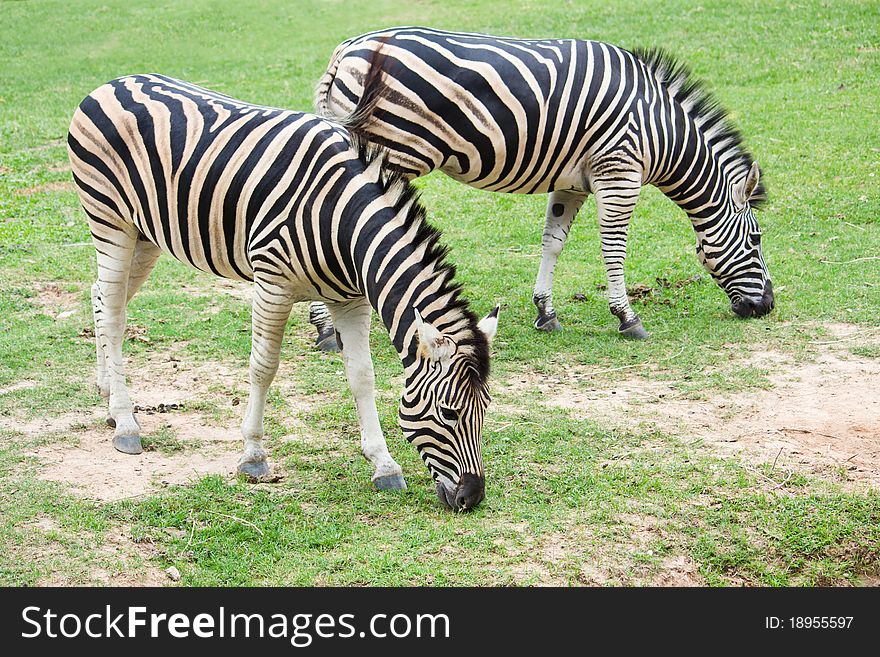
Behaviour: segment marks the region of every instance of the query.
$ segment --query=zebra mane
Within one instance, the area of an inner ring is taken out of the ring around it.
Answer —
[[[387,166],[388,151],[385,147],[368,141],[366,137],[353,133],[350,137],[352,147],[367,169],[375,166],[380,168],[377,183],[390,201],[395,212],[401,213],[405,210],[403,229],[404,234],[415,226],[416,232],[412,245],[416,248],[424,248],[423,266],[431,268],[443,282],[438,296],[449,294],[451,299],[444,312],[457,311],[464,320],[469,334],[462,337],[456,336],[458,352],[464,354],[468,362],[472,385],[477,389],[485,389],[490,369],[490,352],[488,340],[485,335],[478,327],[478,318],[471,310],[466,299],[461,296],[462,285],[454,279],[456,272],[455,265],[446,260],[450,248],[439,243],[442,232],[428,221],[424,206],[420,202],[418,188],[409,181],[402,172]],[[444,325],[438,325],[437,329],[444,330]],[[431,321],[431,316],[425,316],[426,321]]]
[[[632,54],[645,65],[660,83],[670,90],[673,97],[693,119],[715,148],[723,152],[730,152],[734,166],[747,172],[754,162],[752,155],[744,148],[742,134],[730,121],[728,112],[707,88],[704,81],[694,76],[690,68],[664,49],[657,47],[632,49]],[[763,182],[759,182],[749,201],[753,208],[762,206],[767,197]]]

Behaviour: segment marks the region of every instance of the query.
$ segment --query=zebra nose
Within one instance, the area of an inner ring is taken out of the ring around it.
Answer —
[[[756,316],[765,315],[774,309],[775,305],[775,298],[774,296],[772,282],[768,279],[765,284],[761,302],[756,310]]]
[[[757,300],[753,300],[748,298],[742,298],[732,305],[732,309],[735,314],[741,318],[760,317],[765,315],[772,311],[775,305],[772,282],[768,279],[765,283],[761,298]]]
[[[754,302],[747,298],[742,298],[731,305],[731,308],[737,316],[744,319],[753,316],[755,307]]]
[[[477,506],[485,498],[485,477],[467,473],[461,477],[459,486],[456,492],[454,508],[463,511],[471,509]]]

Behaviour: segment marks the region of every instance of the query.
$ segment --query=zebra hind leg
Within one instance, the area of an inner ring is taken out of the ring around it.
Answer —
[[[114,232],[111,240],[105,240],[97,252],[98,279],[92,289],[92,296],[98,359],[98,386],[102,393],[107,391],[109,399],[109,410],[108,425],[115,427],[113,445],[118,451],[129,454],[138,454],[142,452],[140,428],[134,416],[134,409],[126,386],[122,350],[126,321],[127,289],[135,247],[136,239],[120,229]]]
[[[548,332],[556,331],[562,328],[552,304],[552,283],[553,275],[558,258],[561,253],[575,217],[586,198],[586,194],[580,192],[559,191],[550,193],[547,209],[545,224],[542,240],[542,255],[533,295],[533,300],[538,312],[534,325],[536,329]]]
[[[141,287],[151,272],[161,252],[159,247],[144,239],[140,239],[136,244],[133,255],[127,283],[126,298],[126,306],[130,301]],[[93,312],[96,316],[95,323],[98,364],[97,384],[100,394],[105,397],[109,397],[109,387],[107,380],[106,363],[104,353],[97,335],[97,318],[100,296],[100,289],[97,283],[92,287],[92,296]],[[116,427],[114,418],[108,415],[107,424],[112,427]]]
[[[338,343],[335,328],[331,317],[327,307],[323,302],[312,302],[309,308],[309,322],[317,329],[316,345],[321,351],[332,352],[339,352],[341,349]]]
[[[96,370],[96,386],[99,393],[104,399],[109,399],[110,395],[105,353],[102,343],[102,325],[101,316],[103,312],[103,305],[101,299],[100,284],[96,281],[92,286],[91,291],[91,300],[92,304],[97,365]],[[113,420],[108,416],[107,421],[111,426],[115,426]]]
[[[126,303],[129,303],[133,297],[142,286],[154,268],[155,264],[161,253],[160,248],[144,238],[140,238],[136,244],[127,285]]]
[[[241,429],[244,440],[244,449],[237,466],[237,472],[252,482],[274,481],[268,461],[268,451],[263,447],[265,405],[268,389],[274,378],[279,365],[281,346],[285,327],[289,317],[293,302],[282,280],[258,279],[255,283],[252,310],[252,344],[249,369],[250,391],[247,407]]]

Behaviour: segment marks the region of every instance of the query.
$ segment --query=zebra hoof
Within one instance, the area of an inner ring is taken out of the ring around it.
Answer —
[[[637,316],[635,319],[621,324],[618,330],[620,335],[626,338],[638,340],[644,340],[649,338],[649,333],[644,328],[640,320]]]
[[[553,332],[561,330],[562,327],[555,314],[548,316],[541,315],[539,314],[534,323],[534,327],[538,330],[546,332]]]
[[[143,451],[140,436],[123,436],[114,436],[112,440],[113,447],[120,452],[133,455],[141,454]]]
[[[406,483],[402,474],[390,474],[372,478],[373,483],[378,490],[387,491],[402,491],[407,489]]]
[[[332,330],[320,333],[316,339],[316,345],[320,351],[332,353],[341,351],[338,345],[335,333],[335,331]]]
[[[111,428],[115,428],[116,427],[116,423],[115,419],[111,416],[107,416],[105,420],[106,425]]]
[[[246,478],[249,483],[256,483],[277,481],[277,478],[272,475],[271,469],[267,460],[251,461],[239,463],[237,467],[237,473]]]

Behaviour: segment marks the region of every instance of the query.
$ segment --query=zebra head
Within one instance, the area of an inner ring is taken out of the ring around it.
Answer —
[[[442,332],[415,312],[415,322],[418,344],[416,362],[409,368],[399,410],[400,425],[407,440],[416,447],[435,481],[437,496],[450,509],[462,511],[475,507],[484,499],[485,487],[481,442],[483,420],[490,400],[487,387],[489,345],[497,330],[498,306],[478,323],[471,321],[471,328],[451,334]]]
[[[731,185],[729,197],[719,215],[697,227],[697,255],[702,264],[727,294],[730,299],[733,312],[741,318],[764,316],[774,308],[774,298],[772,284],[763,256],[761,244],[761,233],[753,211],[754,202],[763,199],[763,191],[759,185],[760,171],[757,164],[753,162],[746,175]]]

